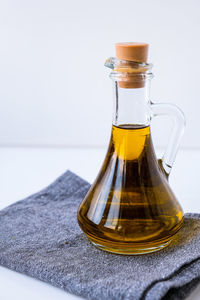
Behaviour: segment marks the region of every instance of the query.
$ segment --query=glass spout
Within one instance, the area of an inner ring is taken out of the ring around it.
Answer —
[[[119,87],[124,88],[141,88],[145,86],[145,83],[146,79],[150,79],[154,76],[151,72],[153,65],[148,63],[123,60],[114,57],[110,57],[112,58],[107,59],[104,65],[112,70],[110,74],[110,78],[119,83]]]
[[[150,70],[153,66],[154,65],[142,62],[137,62],[125,60],[121,60],[117,58],[113,57],[109,57],[105,62],[104,66],[109,68],[113,70],[115,70],[119,68],[127,72],[130,71],[134,72],[134,69],[137,70],[142,68],[144,72]]]

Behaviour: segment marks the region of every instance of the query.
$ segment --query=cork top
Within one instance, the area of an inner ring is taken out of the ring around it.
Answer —
[[[141,88],[145,86],[145,80],[143,74],[150,68],[144,68],[149,64],[147,64],[148,51],[149,45],[146,43],[131,42],[125,43],[116,43],[115,45],[116,55],[116,59],[120,60],[119,64],[114,67],[114,71],[118,72],[122,74],[123,72],[123,75],[119,75],[118,79],[118,83],[120,88]],[[133,66],[134,62],[135,63],[137,64]],[[144,66],[146,63],[145,67]]]
[[[149,46],[147,43],[129,42],[127,43],[117,43],[115,44],[116,56],[118,59],[132,61],[138,62],[142,62],[146,63],[147,62],[148,54],[148,50]]]

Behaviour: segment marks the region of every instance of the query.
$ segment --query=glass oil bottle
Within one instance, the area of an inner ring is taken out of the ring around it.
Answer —
[[[114,90],[114,110],[111,137],[107,153],[101,169],[96,179],[79,208],[78,213],[78,221],[81,228],[93,244],[102,249],[113,253],[134,255],[157,251],[167,246],[181,227],[183,223],[183,211],[168,183],[168,176],[172,167],[184,128],[185,120],[181,111],[175,106],[170,104],[152,103],[149,97],[149,87],[152,76],[151,70],[152,65],[147,63],[148,44],[140,43],[118,43],[116,47],[116,58],[111,58],[107,60],[105,65],[112,69],[110,76],[113,80]],[[171,115],[174,120],[174,128],[166,151],[162,159],[157,160],[152,142],[150,124],[152,118],[159,115]]]

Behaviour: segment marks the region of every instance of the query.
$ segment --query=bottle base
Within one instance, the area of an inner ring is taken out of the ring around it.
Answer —
[[[96,241],[92,240],[94,239],[89,238],[90,242],[97,248],[111,253],[123,255],[141,255],[159,251],[163,249],[168,246],[171,242],[173,238],[171,238],[171,239],[161,243],[161,242],[156,244],[156,243],[153,244],[148,246],[142,245],[115,245],[106,245],[100,244]]]

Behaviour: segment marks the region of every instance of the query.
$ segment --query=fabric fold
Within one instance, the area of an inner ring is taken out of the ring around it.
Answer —
[[[127,300],[132,299],[137,300],[184,299],[198,284],[200,280],[200,214],[186,214],[183,227],[169,246],[160,252],[138,256],[124,256],[112,254],[95,248],[87,239],[78,226],[76,217],[78,206],[89,189],[90,184],[69,170],[54,182],[41,191],[0,211],[0,265],[46,282],[87,299],[97,300]]]

